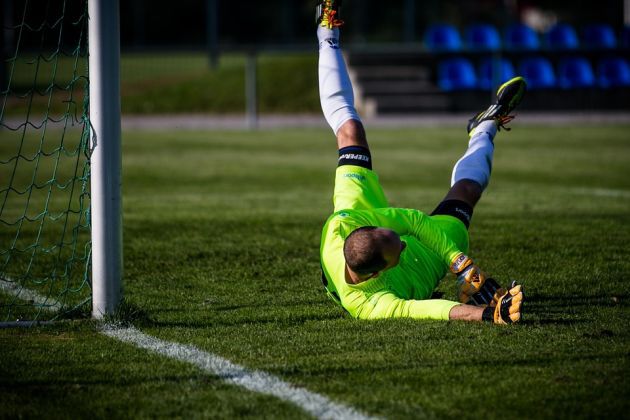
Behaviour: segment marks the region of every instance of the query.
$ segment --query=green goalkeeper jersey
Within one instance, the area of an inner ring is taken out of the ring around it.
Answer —
[[[441,215],[429,216],[418,210],[386,207],[370,208],[363,201],[358,207],[337,211],[327,221],[323,229],[320,253],[325,285],[330,296],[356,318],[369,319],[403,317],[426,319],[448,319],[450,311],[458,302],[431,298],[436,285],[447,272],[450,264],[458,253],[468,251],[468,236],[464,224],[453,217]],[[346,237],[356,229],[364,226],[376,226],[390,229],[398,233],[407,245],[403,251],[398,265],[383,272],[377,277],[358,284],[346,283],[346,267],[343,248]],[[346,200],[347,192],[357,188],[352,185],[340,187],[342,183],[355,183],[363,189],[361,198],[366,199],[366,190],[380,188],[376,175],[371,171],[355,167],[340,167],[338,171],[335,196],[337,209],[342,200],[353,203],[357,200]],[[367,201],[375,201],[367,195]]]

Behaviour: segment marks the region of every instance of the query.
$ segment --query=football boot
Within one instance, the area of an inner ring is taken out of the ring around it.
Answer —
[[[477,114],[468,122],[467,129],[470,136],[472,136],[476,127],[482,122],[491,120],[495,121],[499,130],[502,128],[509,131],[511,129],[505,126],[516,117],[510,113],[520,104],[526,89],[526,82],[524,78],[519,76],[511,79],[500,86],[497,92],[497,98],[495,103],[485,110]]]

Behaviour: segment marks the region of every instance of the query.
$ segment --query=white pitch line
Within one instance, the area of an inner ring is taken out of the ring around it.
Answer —
[[[262,371],[251,371],[219,356],[201,350],[193,346],[164,341],[144,333],[132,327],[128,328],[121,328],[106,326],[102,333],[108,336],[164,356],[191,364],[209,373],[217,376],[228,383],[239,386],[251,391],[274,396],[280,399],[294,404],[308,413],[319,419],[368,419],[369,417],[350,407],[332,401],[325,397],[302,388],[296,387],[274,376]]]
[[[10,279],[4,278],[0,278],[0,290],[6,293],[16,297],[22,300],[32,302],[42,309],[55,312],[60,310],[62,306],[58,301],[54,302],[50,299],[41,295],[38,293],[23,287],[17,283]]]
[[[616,189],[592,188],[574,188],[570,190],[575,193],[585,195],[589,195],[601,197],[622,198],[630,198],[630,191],[626,190]]]
[[[332,401],[324,396],[290,384],[270,374],[261,371],[249,370],[217,355],[203,351],[193,346],[165,341],[143,333],[132,327],[121,328],[107,324],[100,332],[107,336],[170,358],[191,364],[209,373],[217,376],[226,382],[259,393],[274,396],[284,401],[292,403],[318,419],[335,419],[362,420],[371,418],[350,407]],[[35,292],[19,286],[14,283],[0,278],[0,289],[23,300],[32,301],[51,311],[61,309],[61,305],[57,304],[48,305],[46,298]]]

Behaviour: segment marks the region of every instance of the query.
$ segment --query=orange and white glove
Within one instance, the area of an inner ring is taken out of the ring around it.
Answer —
[[[457,282],[458,284],[458,298],[461,303],[485,307],[486,306],[496,306],[500,296],[504,295],[506,291],[497,281],[490,277],[488,277],[474,264],[472,260],[461,252],[454,260],[451,266],[451,271],[458,276]]]
[[[470,302],[472,296],[480,292],[486,280],[486,276],[472,260],[463,253],[459,253],[451,262],[450,271],[457,276],[458,292],[458,298],[460,302],[465,304]],[[484,304],[489,304],[489,301]]]
[[[472,295],[470,300],[468,303],[483,307],[488,306],[494,307],[498,304],[500,297],[506,293],[506,289],[502,287],[497,283],[495,279],[488,277],[485,281],[482,286],[478,292]]]
[[[509,324],[518,322],[521,318],[521,312],[524,295],[523,296],[522,286],[512,282],[508,291],[499,297],[496,307],[488,306],[484,311],[482,317],[483,320],[493,322],[496,324]]]

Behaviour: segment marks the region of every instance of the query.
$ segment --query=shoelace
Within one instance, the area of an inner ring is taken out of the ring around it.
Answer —
[[[323,11],[323,17],[322,21],[327,22],[330,28],[334,28],[341,27],[344,23],[344,21],[336,18],[337,11],[336,11],[329,7],[331,6],[331,2],[327,1]]]
[[[512,121],[515,117],[515,115],[503,115],[505,116],[498,117],[496,118],[498,130],[499,132],[502,128],[503,129],[510,132],[511,128],[505,125]]]

